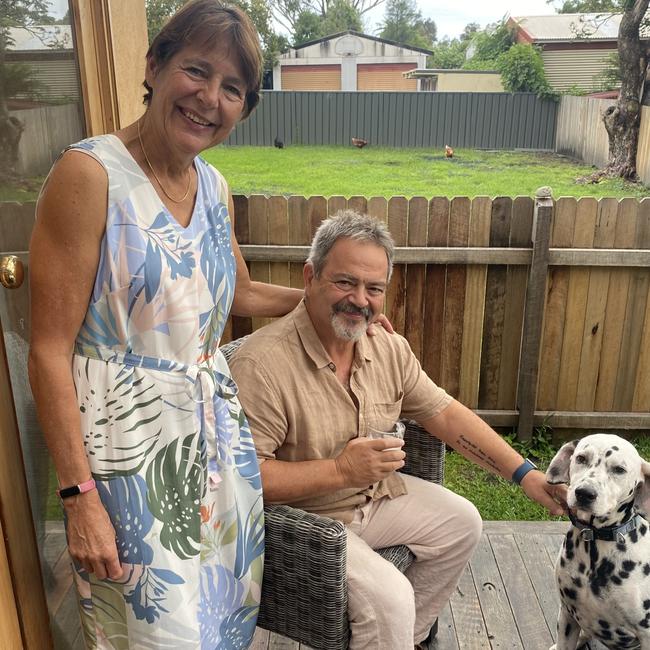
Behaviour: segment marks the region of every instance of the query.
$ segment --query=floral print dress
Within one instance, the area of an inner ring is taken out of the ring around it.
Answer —
[[[218,345],[233,299],[236,266],[230,239],[231,230],[226,183],[215,169],[197,157],[198,192],[190,224],[183,229],[169,213],[139,166],[116,135],[86,139],[71,148],[93,156],[108,173],[109,190],[106,226],[95,283],[85,319],[76,340],[73,369],[82,427],[83,443],[99,493],[115,527],[123,577],[117,581],[99,580],[77,567],[75,577],[86,644],[90,648],[246,649],[255,630],[263,566],[263,516],[260,475],[250,430],[236,396],[237,390]]]

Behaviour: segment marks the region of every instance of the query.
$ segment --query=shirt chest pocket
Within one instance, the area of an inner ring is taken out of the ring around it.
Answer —
[[[393,402],[379,402],[371,405],[368,415],[368,426],[379,431],[388,431],[392,429],[394,424],[399,420],[401,412],[402,400],[400,395],[400,400]]]

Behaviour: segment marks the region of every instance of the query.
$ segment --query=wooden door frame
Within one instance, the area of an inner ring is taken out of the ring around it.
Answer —
[[[69,0],[75,35],[75,42],[83,100],[87,137],[112,132],[133,122],[143,111],[142,99],[144,92],[142,85],[145,69],[145,57],[148,47],[146,17],[144,0]]]
[[[14,603],[3,600],[3,607],[7,607],[0,629],[0,646],[8,648],[46,649],[52,647],[47,608],[27,486],[21,447],[4,341],[4,337],[0,335],[0,523],[4,538],[4,548],[0,549],[0,572],[3,592],[9,592],[9,585],[5,583],[6,577],[10,577]],[[15,641],[16,628],[20,634],[17,645]]]
[[[0,647],[45,650],[52,647],[49,619],[29,498],[8,364],[0,322],[0,595],[3,605],[0,615]],[[142,81],[144,77],[145,55],[148,46],[144,0],[69,0],[78,57],[87,136],[109,132],[122,127],[136,119],[142,112]]]

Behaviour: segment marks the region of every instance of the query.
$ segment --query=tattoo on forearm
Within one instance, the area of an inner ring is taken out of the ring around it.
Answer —
[[[485,464],[499,474],[501,473],[501,469],[494,459],[490,456],[482,449],[477,445],[469,440],[464,435],[460,435],[457,440],[458,447],[464,450],[476,458],[476,459]]]

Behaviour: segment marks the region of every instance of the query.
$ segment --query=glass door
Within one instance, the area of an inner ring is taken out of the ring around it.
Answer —
[[[29,257],[25,245],[9,250],[0,250],[0,275],[3,285],[0,289],[0,320],[13,398],[35,535],[54,646],[58,650],[66,650],[84,647],[80,637],[80,626],[69,558],[67,554],[61,509],[54,493],[56,481],[37,419],[27,373],[27,361],[29,334]],[[8,220],[6,212],[13,212],[15,217],[23,220],[20,225],[14,223],[15,233],[28,234],[28,224],[33,221],[34,202],[7,210],[6,205],[0,204],[0,220],[5,226]],[[15,283],[11,289],[7,284]]]
[[[64,147],[83,138],[85,134],[83,103],[68,0],[53,0],[43,3],[16,3],[10,18],[11,27],[0,26],[0,59],[2,78],[7,81],[0,94],[0,131],[5,133],[0,161],[0,321],[24,471],[38,554],[31,571],[33,579],[40,561],[40,576],[46,601],[54,647],[58,650],[82,648],[79,617],[66,545],[61,510],[55,495],[56,481],[37,419],[27,374],[27,358],[30,333],[29,294],[29,240],[34,219],[36,194],[53,161]],[[12,570],[15,596],[20,617],[24,646],[47,648],[47,630],[33,630],[20,613],[22,581]],[[3,496],[3,512],[14,504],[15,497],[9,489]],[[32,526],[27,513],[23,513],[25,530]],[[1,408],[8,409],[8,401],[4,400]],[[46,10],[37,10],[39,4]]]

